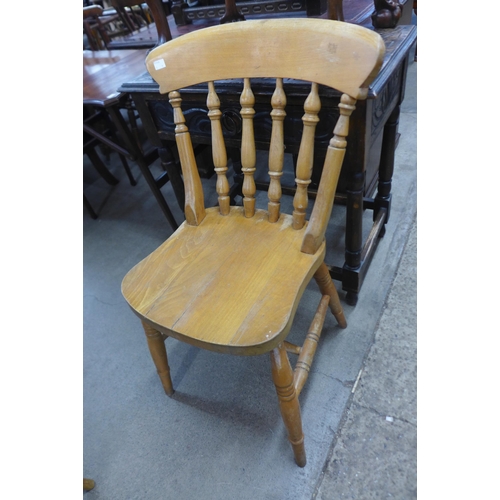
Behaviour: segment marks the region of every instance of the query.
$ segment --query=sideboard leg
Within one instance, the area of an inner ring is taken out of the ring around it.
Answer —
[[[392,112],[387,121],[384,127],[379,174],[377,194],[374,201],[373,221],[375,221],[381,209],[386,209],[386,214],[384,224],[379,234],[381,238],[385,233],[385,225],[389,219],[390,215],[391,201],[392,196],[391,191],[394,168],[395,154],[400,112],[400,107],[398,104]]]

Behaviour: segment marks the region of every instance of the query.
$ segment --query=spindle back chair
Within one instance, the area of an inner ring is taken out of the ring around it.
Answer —
[[[185,187],[185,221],[173,235],[128,273],[122,282],[122,293],[134,312],[142,321],[150,351],[166,393],[172,396],[173,390],[164,340],[169,336],[198,347],[224,353],[250,355],[270,352],[272,373],[283,418],[298,466],[304,466],[306,461],[298,396],[306,380],[328,308],[332,311],[340,326],[345,329],[346,323],[338,295],[325,264],[325,233],[344,156],[350,116],[357,100],[366,98],[368,85],[375,77],[381,65],[385,48],[381,37],[373,31],[350,24],[320,19],[276,19],[221,25],[200,30],[173,40],[151,51],[147,58],[147,69],[173,105],[177,142]],[[211,121],[213,158],[217,179],[218,208],[205,208],[203,191],[190,137],[181,108],[181,89],[208,81],[207,109]],[[297,187],[291,215],[281,213],[280,206],[284,151],[284,127],[287,78],[311,81],[311,91],[304,104],[303,133],[296,167]],[[243,79],[241,98],[242,133],[241,148],[243,207],[230,206],[227,158],[221,124],[221,110],[214,80]],[[256,209],[254,172],[257,167],[253,128],[254,101],[251,78],[276,78],[276,88],[271,99],[272,127],[269,160],[268,210]],[[342,92],[339,108],[340,116],[329,145],[315,203],[308,223],[306,217],[308,201],[307,189],[312,171],[314,134],[320,108],[319,85],[327,85]],[[322,297],[303,346],[295,346],[286,341],[302,294],[312,277],[318,284]],[[287,351],[299,355],[295,370],[291,368]]]

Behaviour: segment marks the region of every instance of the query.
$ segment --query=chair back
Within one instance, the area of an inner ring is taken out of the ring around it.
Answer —
[[[144,0],[111,0],[111,4],[114,8],[129,31],[129,33],[135,32],[143,26],[147,26],[153,22],[152,18],[149,12],[149,8]]]
[[[314,254],[323,242],[327,224],[330,217],[336,188],[345,152],[350,116],[355,108],[356,99],[366,99],[369,85],[376,76],[382,64],[385,48],[382,38],[375,32],[356,25],[328,20],[307,18],[303,19],[274,19],[225,24],[196,31],[170,41],[152,50],[146,60],[148,71],[159,85],[161,93],[167,93],[174,110],[175,129],[185,188],[185,213],[187,225],[199,225],[205,216],[204,197],[190,137],[181,108],[181,89],[202,83],[208,82],[207,109],[211,123],[213,159],[217,178],[216,186],[221,215],[229,215],[229,183],[227,177],[227,157],[220,119],[222,114],[214,82],[220,80],[243,79],[240,101],[242,122],[241,161],[244,178],[242,190],[245,217],[253,217],[255,210],[255,182],[256,152],[253,124],[255,97],[252,90],[251,79],[272,78],[277,80],[271,100],[272,128],[269,155],[268,221],[273,224],[280,216],[281,183],[285,147],[283,122],[286,115],[286,79],[311,81],[311,90],[304,104],[303,129],[296,167],[296,190],[293,203],[293,229],[304,228],[308,199],[307,188],[311,180],[314,152],[314,136],[320,108],[319,85],[328,86],[340,92],[339,117],[329,144],[314,206],[305,231],[301,251]]]

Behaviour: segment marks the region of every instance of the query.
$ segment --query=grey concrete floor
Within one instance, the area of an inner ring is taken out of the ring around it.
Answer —
[[[332,317],[327,318],[310,377],[300,397],[308,463],[302,470],[295,465],[280,416],[267,356],[237,358],[203,351],[171,339],[166,340],[175,392],[173,399],[165,396],[149,355],[141,325],[122,298],[119,285],[126,272],[172,233],[136,166],[131,165],[139,185],[131,187],[120,165],[112,156],[110,167],[121,182],[112,188],[101,180],[85,164],[85,193],[99,214],[99,219],[93,220],[84,212],[83,230],[84,256],[84,407],[83,476],[94,479],[97,487],[83,495],[88,499],[258,499],[416,498],[416,274],[415,270],[416,232],[416,79],[417,65],[411,61],[399,127],[401,136],[396,155],[391,219],[376,251],[355,308],[344,304],[349,328],[340,331]],[[315,311],[319,296],[314,282],[305,291],[289,340],[299,343]],[[344,207],[335,207],[327,236],[330,243],[327,262],[341,265]],[[371,221],[371,213],[366,212],[366,232]],[[171,203],[178,221],[183,214]],[[164,188],[165,196],[173,196],[169,185]],[[257,202],[266,203],[264,193]],[[203,181],[209,187],[213,181]]]

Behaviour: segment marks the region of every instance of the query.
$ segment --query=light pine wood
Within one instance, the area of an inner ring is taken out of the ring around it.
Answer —
[[[83,489],[84,491],[88,491],[92,490],[95,486],[95,484],[94,480],[86,478],[83,478]]]
[[[276,19],[223,25],[190,33],[154,49],[147,57],[147,69],[159,84],[161,93],[168,93],[173,108],[176,136],[186,194],[185,221],[171,237],[128,272],[122,283],[122,293],[133,311],[142,321],[151,355],[166,393],[172,395],[173,389],[165,344],[167,336],[212,351],[240,355],[254,355],[270,352],[272,377],[276,388],[281,412],[297,465],[304,467],[306,460],[298,397],[308,377],[328,307],[343,329],[346,323],[339,297],[325,264],[325,233],[345,152],[349,121],[357,99],[365,98],[368,85],[376,75],[382,61],[384,49],[382,39],[378,34],[351,24],[315,19]],[[203,192],[190,137],[181,108],[180,88],[208,81],[207,107],[211,124],[213,158],[217,179],[216,188],[220,207],[205,209]],[[221,103],[215,89],[217,79],[243,78],[243,87],[240,99],[242,123],[241,150],[243,207],[230,207],[227,173],[227,156],[221,125]],[[293,215],[282,213],[281,206],[286,101],[284,77],[311,81],[311,91],[304,104],[303,135],[298,155]],[[269,160],[268,211],[255,208],[255,185],[256,153],[254,132],[255,98],[252,88],[254,78],[273,77],[277,83],[271,101],[272,127]],[[342,93],[339,118],[328,148],[318,192],[309,223],[306,219],[308,204],[307,186],[310,182],[314,155],[314,135],[320,109],[319,85],[332,86]],[[323,295],[302,347],[286,341],[303,292],[313,276]],[[287,351],[299,356],[294,372],[291,367]]]
[[[282,213],[278,222],[270,224],[267,219],[267,211],[257,209],[253,218],[246,218],[243,207],[231,207],[229,216],[221,217],[217,208],[207,208],[205,218],[198,227],[184,223],[168,240],[131,270],[122,281],[122,293],[136,314],[158,330],[170,336],[194,345],[219,352],[249,355],[267,352],[286,338],[303,291],[324,259],[325,244],[313,256],[300,252],[304,230],[293,230],[291,216]]]
[[[145,322],[143,321],[142,323],[148,343],[149,350],[166,394],[169,396],[173,395],[174,391],[170,375],[170,371],[165,344],[165,336],[163,335],[157,330]]]
[[[174,91],[169,93],[169,101],[172,105],[174,112],[174,122],[176,126],[175,131],[176,142],[180,158],[185,190],[185,215],[187,223],[191,225],[198,225],[205,218],[204,196],[189,132],[185,124],[185,119],[181,109],[181,104],[182,100],[179,92]]]
[[[356,100],[346,94],[342,94],[339,106],[340,116],[334,130],[334,136],[331,140],[328,147],[316,199],[304,240],[301,251],[308,253],[314,254],[323,242],[328,222],[333,206],[334,197],[345,153],[345,149],[347,144],[346,138],[349,130],[349,118],[355,107]]]
[[[202,82],[233,78],[291,78],[309,81],[332,87],[357,99],[366,98],[369,83],[373,80],[382,64],[385,47],[382,38],[375,32],[353,24],[323,19],[277,19],[253,20],[210,27],[184,35],[152,50],[146,60],[147,69],[160,87],[160,92],[165,93]]]
[[[336,319],[340,327],[344,329],[347,327],[347,324],[337,291],[334,285],[326,264],[323,262],[315,273],[314,278],[322,294],[330,296],[329,306],[332,313]]]
[[[308,201],[307,188],[311,181],[314,153],[314,137],[316,126],[319,121],[318,114],[321,108],[321,104],[318,93],[318,84],[312,83],[311,90],[308,97],[305,102],[304,107],[305,113],[302,119],[304,124],[300,147],[298,156],[296,172],[297,176],[296,180],[297,188],[293,202],[294,207],[293,216],[293,228],[300,229],[304,226]]]
[[[294,372],[294,383],[297,396],[300,394],[309,374],[311,366],[321,334],[323,328],[324,322],[330,299],[329,295],[324,295],[321,300],[314,317],[300,352]]]
[[[301,467],[306,466],[306,460],[300,408],[297,395],[295,389],[293,373],[284,344],[280,344],[271,353],[271,362],[273,379],[277,393],[283,421],[287,430],[288,438],[291,443],[296,463]]]
[[[227,155],[222,130],[220,119],[222,113],[220,110],[220,101],[215,90],[214,82],[208,82],[209,90],[207,100],[207,106],[209,110],[208,115],[211,121],[212,143],[212,149],[213,161],[217,178],[216,190],[218,194],[219,207],[221,215],[227,215],[229,212],[230,200],[229,195],[229,183],[226,175],[227,169]]]
[[[244,87],[240,98],[242,122],[241,159],[242,171],[244,175],[242,190],[244,196],[243,201],[245,209],[245,217],[252,217],[255,212],[255,198],[256,188],[254,178],[256,159],[255,141],[254,137],[253,118],[255,114],[253,107],[255,100],[251,87],[249,78],[244,78]]]
[[[284,131],[283,122],[285,118],[286,95],[283,89],[283,81],[279,77],[276,81],[276,87],[271,100],[272,109],[271,113],[272,121],[272,129],[269,153],[269,169],[270,183],[268,191],[269,204],[268,202],[269,222],[275,222],[279,219],[280,211],[280,200],[282,195],[281,182],[281,178],[283,174],[284,152],[285,147],[284,142]]]
[[[287,341],[286,341],[283,343],[287,351],[287,352],[299,355],[301,351],[301,347],[295,344],[293,344]]]

